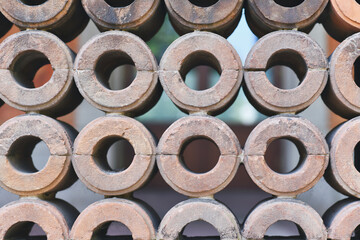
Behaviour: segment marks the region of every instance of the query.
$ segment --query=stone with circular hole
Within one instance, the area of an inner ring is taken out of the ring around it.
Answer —
[[[67,43],[75,38],[84,30],[88,23],[89,19],[82,7],[80,0],[46,0],[38,1],[36,5],[34,0],[0,0],[0,9],[3,15],[22,30],[29,29],[35,29],[48,31],[53,33]]]
[[[230,128],[222,121],[210,116],[189,116],[181,119],[172,124],[165,132],[162,136],[159,142],[157,152],[157,165],[164,180],[175,190],[182,194],[192,197],[199,197],[212,195],[220,191],[228,185],[235,175],[240,163],[240,156],[242,152],[240,145],[236,136]],[[184,145],[199,137],[205,138],[214,142],[220,150],[220,156],[218,162],[214,168],[206,173],[200,174],[194,173],[185,168],[181,160],[180,155]]]
[[[277,198],[276,199],[268,200],[257,205],[246,218],[243,226],[242,235],[245,239],[264,239],[264,236],[267,230],[270,226],[278,221],[285,220],[293,222],[301,228],[305,234],[307,239],[326,240],[327,238],[327,232],[322,219],[316,211],[304,202],[295,199]]]
[[[325,178],[330,185],[338,191],[346,195],[352,196],[360,198],[360,172],[356,168],[354,164],[354,151],[355,147],[360,140],[360,132],[359,128],[360,124],[360,116],[353,119],[340,125],[335,128],[327,135],[327,139],[330,149],[330,163],[325,175]]]
[[[360,32],[360,15],[358,14],[360,10],[360,2],[357,0],[350,0],[346,1],[340,0],[329,0],[329,6],[326,12],[326,17],[322,21],[323,26],[329,35],[334,38],[341,43],[345,39],[353,34]]]
[[[40,195],[65,189],[73,184],[77,179],[71,164],[72,142],[77,133],[76,130],[63,123],[42,115],[22,115],[11,119],[2,124],[0,128],[0,185],[6,190],[19,195]],[[38,143],[39,139],[45,142],[50,152],[50,156],[46,165],[42,170],[37,171],[32,164],[30,155],[36,144]]]
[[[111,31],[97,35],[91,39],[82,47],[77,56],[75,63],[75,81],[81,93],[87,101],[100,110],[107,112],[118,112],[133,116],[144,113],[155,105],[159,98],[162,92],[160,84],[158,80],[158,66],[155,58],[149,47],[138,37],[130,33],[118,31]],[[106,82],[112,70],[119,65],[133,63],[137,71],[136,77],[128,87],[122,90],[114,91],[106,87],[102,82]]]
[[[332,239],[337,240],[337,239],[346,240],[357,239],[359,236],[356,231],[355,236],[352,235],[357,228],[360,224],[360,201],[353,199],[345,199],[336,203],[327,210],[323,216],[324,222],[328,229],[328,239]]]
[[[61,200],[56,199],[49,201],[45,201],[35,198],[23,198],[21,199],[10,203],[4,206],[0,210],[0,217],[1,221],[0,236],[1,239],[13,239],[12,236],[22,235],[21,236],[28,234],[25,229],[27,228],[22,225],[26,222],[30,222],[38,224],[46,234],[46,239],[51,240],[65,240],[69,239],[69,229],[76,218],[78,211],[71,205]],[[28,239],[29,236],[24,236],[24,239]],[[17,229],[15,225],[19,226]]]
[[[205,221],[213,226],[218,232],[221,240],[234,240],[241,239],[240,232],[240,228],[237,220],[231,211],[225,206],[216,200],[209,198],[199,198],[197,199],[191,199],[179,203],[168,211],[161,221],[156,239],[161,240],[174,240],[179,239],[179,236],[187,224],[199,220]]]
[[[244,163],[247,171],[251,178],[260,188],[269,193],[276,196],[286,196],[293,197],[310,189],[318,182],[323,175],[328,164],[329,152],[328,147],[324,138],[316,127],[310,122],[304,118],[293,115],[279,115],[279,116],[268,118],[255,127],[247,139],[244,150],[245,154]],[[273,140],[284,138],[289,140],[296,144],[301,157],[299,165],[296,169],[288,174],[280,174],[273,171],[267,164],[264,156],[267,148]]]
[[[166,13],[164,3],[160,0],[134,0],[130,1],[106,0],[82,0],[82,3],[87,13],[101,31],[115,30],[122,30],[131,32],[141,37],[146,41],[150,40],[157,32],[163,24],[165,13]]]
[[[356,83],[354,77],[359,78],[359,76],[354,76],[354,70],[353,70],[355,62],[360,56],[360,33],[357,33],[346,39],[336,48],[331,57],[329,73],[330,73],[329,80],[325,89],[322,95],[322,98],[328,107],[337,114],[348,119],[358,116],[360,113],[360,100],[358,97],[360,93],[360,89]]]
[[[73,61],[74,55],[68,47],[59,39],[53,34],[41,31],[28,30],[14,34],[4,40],[0,46],[0,75],[1,81],[0,96],[4,102],[13,107],[26,112],[37,112],[55,117],[61,116],[70,113],[81,103],[82,99],[73,80]],[[36,88],[32,87],[32,82],[37,70],[49,62],[53,70],[50,80],[40,87]]]
[[[74,146],[73,164],[76,172],[80,180],[91,190],[100,194],[107,195],[121,195],[132,192],[144,185],[149,179],[153,171],[155,160],[156,145],[154,139],[148,130],[139,122],[131,118],[119,115],[115,115],[98,118],[87,125],[80,133],[76,139]],[[105,146],[108,145],[113,137],[120,137],[130,142],[134,150],[135,155],[129,167],[123,171],[117,172],[112,172],[101,167],[101,162],[107,161],[105,156],[107,150]]]
[[[164,90],[173,102],[183,111],[187,113],[204,112],[213,115],[218,114],[226,110],[236,97],[240,88],[243,75],[242,64],[239,56],[236,51],[227,40],[216,34],[205,32],[195,32],[183,36],[174,41],[168,48],[161,59],[160,68],[160,80]],[[189,70],[200,65],[209,65],[219,72],[220,78],[214,86],[208,89],[201,91],[197,91],[190,88],[185,84],[184,78]]]
[[[270,32],[278,30],[287,30],[296,29],[305,32],[310,32],[327,5],[329,0],[270,0],[266,1],[260,0],[250,0],[246,2],[245,10],[246,18],[249,26],[254,34],[260,37]]]
[[[237,26],[241,17],[243,2],[243,0],[225,0],[211,1],[212,5],[207,4],[205,5],[201,5],[208,1],[196,0],[186,0],[182,1],[174,0],[165,0],[166,5],[171,22],[177,33],[180,35],[198,30],[208,31],[213,32],[225,37],[229,37]]]
[[[245,86],[244,90],[247,97],[254,107],[261,112],[268,115],[273,115],[279,113],[297,113],[302,111],[312,104],[318,98],[325,87],[327,80],[328,73],[327,66],[327,61],[324,53],[320,46],[306,34],[295,31],[279,31],[269,34],[260,39],[250,51],[246,60],[245,67]],[[276,87],[271,83],[266,75],[266,70],[276,65],[284,65],[293,69],[300,79],[300,85],[292,89],[281,89]]]
[[[109,199],[103,200],[94,203],[89,206],[79,215],[72,228],[70,235],[70,239],[84,240],[88,240],[92,239],[93,234],[99,226],[110,221],[116,221],[125,225],[132,233],[132,239],[155,239],[157,226],[158,226],[158,218],[149,207],[136,200],[131,200],[124,199],[113,198]]]

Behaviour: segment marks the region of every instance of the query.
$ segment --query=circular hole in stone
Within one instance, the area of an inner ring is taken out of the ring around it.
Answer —
[[[357,86],[360,87],[360,57],[358,57],[354,63],[352,72],[354,80]]]
[[[306,239],[303,230],[296,224],[290,221],[284,220],[280,220],[270,226],[267,230],[265,235],[269,237],[278,237],[282,238],[287,237],[287,239]],[[273,238],[276,239],[278,238]]]
[[[20,222],[15,224],[11,227],[8,230],[5,235],[4,239],[32,239],[45,240],[47,239],[47,235],[39,225],[33,222],[26,221],[24,222]]]
[[[11,146],[7,155],[7,157],[12,166],[18,170],[27,173],[34,173],[39,171],[44,168],[50,156],[50,152],[47,146],[40,138],[33,136],[23,136],[15,141]]]
[[[221,73],[221,68],[220,64],[216,58],[210,53],[202,51],[198,51],[192,53],[186,57],[181,67],[180,72],[181,75],[184,80],[186,85],[192,89],[200,91],[208,89],[214,86],[218,81],[220,77]]]
[[[351,236],[351,240],[356,240],[360,239],[360,225],[356,227],[354,231],[353,231]]]
[[[106,3],[110,6],[116,8],[126,7],[132,4],[135,0],[105,0]]]
[[[33,6],[41,5],[42,4],[48,1],[46,0],[19,0],[26,5]]]
[[[10,67],[10,70],[16,82],[22,86],[26,88],[37,88],[42,86],[50,80],[53,73],[53,70],[49,60],[43,53],[36,51],[28,51],[15,58]]]
[[[360,0],[354,0],[359,4],[360,4]]]
[[[117,51],[111,51],[106,53],[101,56],[96,64],[95,69],[95,73],[98,80],[103,86],[109,89],[114,91],[124,89],[129,86],[136,77],[137,71],[134,63],[130,57],[125,53]]]
[[[267,148],[265,155],[265,159],[269,167],[274,171],[281,174],[287,174],[291,173],[301,166],[306,156],[306,151],[302,144],[296,141],[297,140],[281,138],[273,141],[270,144]]]
[[[128,240],[133,239],[131,231],[123,224],[119,222],[114,221],[110,221],[102,224],[96,228],[92,235],[91,240],[108,239],[119,239]]]
[[[216,4],[219,0],[189,0],[192,4],[197,6],[200,7],[209,7]]]
[[[200,138],[192,139],[186,143],[182,148],[181,156],[182,162],[188,170],[194,173],[205,173],[213,169],[216,165],[220,156],[220,151],[216,144],[211,140],[204,137],[198,137]]]
[[[353,161],[354,159],[354,165],[357,171],[360,172],[360,142],[358,142],[355,147],[354,150]]]
[[[219,236],[220,236],[216,228],[209,223],[201,220],[191,222],[185,226],[182,232],[182,236],[186,236],[186,239],[199,239],[200,236],[202,240],[203,239],[220,239]],[[206,237],[207,238],[202,238],[202,237]]]
[[[274,0],[274,2],[281,6],[285,7],[289,7],[289,8],[298,6],[298,5],[302,4],[305,0]]]
[[[293,51],[289,50],[287,51],[281,51],[273,54],[268,61],[266,68],[266,74],[271,83],[276,87],[282,89],[292,89],[297,87],[302,82],[306,75],[307,71],[307,66],[305,62],[301,56],[297,53]]]
[[[135,155],[134,150],[131,144],[126,140],[120,137],[116,136],[112,136],[101,140],[97,145],[94,150],[93,157],[98,166],[102,169],[106,171],[115,172],[120,172],[126,170],[130,166]]]

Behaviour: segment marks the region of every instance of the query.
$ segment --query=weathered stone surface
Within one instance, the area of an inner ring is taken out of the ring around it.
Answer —
[[[243,73],[241,60],[236,51],[227,40],[213,33],[201,32],[195,32],[183,36],[174,41],[168,48],[161,59],[160,68],[160,80],[165,92],[176,105],[183,111],[188,113],[203,112],[214,115],[218,114],[227,109],[231,104],[237,95],[242,81]],[[201,91],[197,91],[190,88],[185,84],[184,79],[188,71],[199,65],[209,65],[219,72],[220,78],[214,87]]]
[[[270,0],[266,1],[262,0],[247,0],[245,7],[246,11],[245,12],[247,21],[253,33],[260,37],[270,32],[278,30],[288,30],[295,29],[306,32],[310,32],[317,20],[324,10],[329,0],[313,0],[297,1],[299,4],[294,4],[295,1],[282,1],[281,5],[274,0]]]
[[[153,36],[155,35],[162,25],[166,11],[162,0],[135,0],[130,3],[126,2],[121,4],[119,0],[116,4],[113,0],[113,6],[102,0],[82,0],[83,5],[87,13],[98,27],[100,31],[105,31],[117,29],[132,32],[147,41]],[[117,3],[120,5],[116,8]]]
[[[337,114],[345,118],[349,119],[360,115],[360,89],[354,81],[354,74],[353,70],[355,61],[360,57],[360,33],[357,33],[343,41],[336,49],[331,56],[329,74],[330,72],[329,80],[325,89],[322,94],[322,98],[328,107]]]
[[[81,103],[82,99],[73,80],[73,61],[74,55],[70,49],[59,39],[53,34],[41,31],[28,30],[14,34],[4,40],[0,46],[0,76],[1,80],[0,97],[9,105],[20,110],[27,112],[37,112],[55,117],[64,115],[72,111]],[[37,88],[33,88],[32,81],[35,74],[38,69],[48,62],[49,61],[53,69],[53,73],[49,81],[42,86]]]
[[[223,189],[233,178],[238,169],[242,152],[239,142],[232,130],[223,122],[215,118],[207,116],[191,116],[182,118],[171,125],[162,136],[159,142],[157,152],[157,165],[164,180],[175,190],[185,195],[193,197],[197,197],[213,195]],[[199,137],[204,137],[214,142],[218,147],[220,151],[220,156],[218,162],[214,168],[207,173],[199,174],[194,173],[185,168],[179,156],[185,144]]]
[[[71,164],[72,142],[77,133],[76,131],[65,124],[45,116],[37,115],[24,115],[10,119],[0,126],[0,185],[6,190],[19,195],[33,196],[53,192],[67,188],[77,179]],[[38,138],[45,142],[50,152],[50,156],[45,167],[39,171],[34,167],[31,158],[31,154],[35,146],[39,142]]]
[[[8,19],[21,29],[34,29],[45,30],[53,33],[66,42],[71,41],[81,33],[87,25],[89,18],[86,14],[81,5],[81,0],[47,0],[40,4],[29,4],[25,1],[11,0],[0,0],[0,9],[2,13]]]
[[[75,63],[75,81],[81,93],[87,101],[100,110],[107,112],[120,112],[129,115],[139,115],[145,112],[154,106],[157,102],[162,92],[160,84],[158,80],[158,66],[156,60],[149,47],[140,38],[133,34],[120,31],[109,31],[111,32],[102,33],[94,37],[87,42],[78,53]],[[115,91],[107,88],[101,83],[99,77],[103,75],[110,75],[111,71],[121,63],[125,64],[133,62],[137,71],[137,75],[130,85],[124,89]]]
[[[181,35],[197,30],[201,30],[213,32],[225,37],[229,37],[238,24],[241,17],[243,0],[220,0],[210,6],[203,7],[195,5],[188,0],[181,1],[175,0],[165,0],[166,5],[171,22],[176,31]]]
[[[297,113],[302,111],[312,104],[318,98],[325,87],[328,75],[327,65],[327,61],[324,53],[320,46],[306,34],[295,31],[279,31],[269,34],[260,39],[254,46],[249,53],[245,63],[245,94],[254,107],[264,114],[271,115],[279,113]],[[300,85],[292,89],[281,89],[274,86],[269,80],[266,75],[266,70],[276,65],[284,65],[293,69],[301,81]]]
[[[102,200],[94,203],[87,207],[79,216],[72,227],[70,235],[70,239],[83,240],[88,240],[92,239],[93,234],[98,227],[107,222],[116,221],[125,225],[132,233],[132,239],[141,240],[146,240],[155,239],[156,235],[156,229],[158,225],[157,216],[153,215],[150,209],[139,202],[131,200],[111,198],[111,199]]]
[[[151,174],[152,174],[155,163],[156,144],[154,139],[148,130],[139,122],[133,119],[127,117],[116,115],[118,116],[109,116],[98,118],[87,125],[80,133],[76,139],[74,145],[73,165],[80,180],[91,190],[100,194],[107,195],[120,195],[132,192],[139,188],[148,181]],[[119,137],[129,141],[133,148],[135,153],[134,159],[128,168],[119,172],[111,172],[100,167],[98,161],[106,162],[106,153],[107,149],[111,144],[114,137]]]
[[[158,230],[157,239],[160,240],[177,240],[179,236],[186,225],[194,221],[201,220],[210,224],[218,231],[221,240],[236,240],[241,239],[240,232],[240,228],[237,220],[231,211],[227,207],[213,199],[200,198],[196,199],[192,199],[181,202],[168,211],[162,220]]]
[[[294,199],[277,198],[263,202],[262,202],[256,206],[252,212],[246,217],[242,232],[242,236],[246,239],[251,239],[258,240],[263,239],[267,229],[273,224],[281,220],[285,220],[293,222],[299,226],[304,232],[306,236],[306,239],[317,240],[327,240],[327,232],[322,219],[317,212],[304,202]]]
[[[292,115],[280,115],[278,116],[269,118],[260,123],[251,133],[246,142],[244,151],[245,153],[244,163],[247,171],[254,182],[263,190],[273,195],[280,196],[295,196],[308,190],[316,184],[323,175],[328,164],[329,152],[328,147],[325,140],[318,129],[309,121],[303,118]],[[293,141],[297,146],[301,157],[300,161],[301,165],[292,172],[287,174],[280,174],[273,171],[267,164],[265,160],[265,156],[266,150],[272,141],[283,138]]]

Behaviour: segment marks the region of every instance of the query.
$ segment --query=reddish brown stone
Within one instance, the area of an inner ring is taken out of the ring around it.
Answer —
[[[175,0],[165,0],[165,1],[170,19],[176,31],[181,35],[197,30],[201,30],[213,32],[226,37],[230,36],[231,34],[237,26],[241,17],[243,0],[220,0],[211,6],[203,7],[195,5],[188,0],[181,1]]]
[[[132,239],[141,240],[146,240],[155,239],[156,233],[156,229],[158,225],[156,218],[145,206],[138,202],[129,200],[112,198],[96,202],[87,207],[79,216],[72,227],[70,235],[70,239],[81,240],[87,240],[92,239],[93,234],[98,227],[105,223],[115,221],[123,224],[132,232]]]
[[[192,199],[181,202],[168,211],[162,220],[158,230],[157,240],[173,240],[180,239],[179,236],[186,225],[194,221],[202,220],[212,225],[218,232],[222,240],[236,240],[241,239],[240,232],[240,228],[237,220],[231,211],[227,207],[211,198],[200,198],[196,199]]]
[[[138,37],[130,33],[119,31],[112,31],[100,34],[89,40],[78,53],[75,63],[75,81],[80,91],[86,100],[98,109],[108,112],[118,112],[133,116],[142,114],[154,106],[157,102],[162,91],[158,79],[158,66],[156,60],[149,47]],[[115,91],[105,87],[100,81],[99,76],[103,76],[110,75],[111,71],[116,67],[118,63],[128,64],[133,62],[137,71],[137,75],[130,85],[126,88],[121,90]]]
[[[285,220],[293,222],[299,226],[304,232],[306,236],[306,239],[319,240],[327,240],[327,234],[326,229],[321,218],[317,212],[304,202],[294,199],[277,198],[275,199],[263,202],[257,205],[247,217],[243,226],[242,235],[245,239],[263,239],[267,229],[273,224],[281,220]]]
[[[302,111],[312,104],[320,95],[326,84],[328,75],[327,66],[327,61],[324,53],[320,46],[306,34],[295,31],[279,31],[269,34],[260,39],[251,50],[246,60],[245,67],[245,94],[254,107],[264,114],[271,115],[279,113],[297,113]],[[281,89],[274,86],[266,76],[266,72],[271,66],[284,65],[293,69],[301,81],[300,85],[292,89]]]
[[[176,105],[183,111],[188,113],[203,112],[214,115],[218,114],[227,109],[231,104],[237,95],[242,81],[243,73],[241,60],[236,51],[227,40],[213,33],[201,32],[195,32],[181,37],[174,41],[168,48],[161,59],[160,68],[160,80],[165,92]],[[202,91],[197,91],[190,88],[184,82],[186,74],[193,68],[200,65],[209,65],[219,72],[220,78],[215,86]]]
[[[185,195],[193,197],[197,197],[213,195],[223,189],[233,178],[239,166],[242,152],[239,142],[232,130],[223,122],[215,118],[207,116],[189,116],[181,119],[172,124],[165,132],[160,139],[157,150],[158,154],[157,159],[157,164],[161,174],[165,181],[175,190]],[[213,169],[206,173],[200,174],[194,173],[185,168],[179,156],[185,144],[199,137],[204,137],[213,141],[218,146],[221,155],[217,164]]]
[[[153,171],[155,160],[156,144],[150,132],[139,122],[131,118],[118,115],[108,116],[96,119],[87,125],[80,133],[76,139],[74,146],[73,165],[81,181],[91,190],[100,194],[107,195],[120,195],[132,192],[139,188],[148,181]],[[107,170],[99,167],[98,161],[106,162],[106,154],[101,154],[107,151],[106,146],[110,146],[115,137],[119,137],[129,141],[134,149],[135,155],[131,165],[125,170],[118,172],[110,172]]]
[[[39,115],[24,115],[10,119],[0,126],[0,185],[6,190],[19,195],[32,196],[39,195],[64,189],[68,187],[77,179],[71,164],[72,144],[73,139],[76,135],[75,130],[66,125],[48,117]],[[45,142],[50,152],[50,156],[45,167],[39,171],[36,170],[31,160],[31,154],[35,146],[39,140],[35,138],[39,138]]]
[[[247,171],[254,182],[263,190],[273,195],[280,196],[295,196],[308,190],[314,186],[323,175],[328,163],[328,147],[323,137],[317,128],[310,122],[303,118],[292,115],[282,115],[269,118],[260,123],[251,133],[246,142],[244,151],[245,153],[244,163]],[[280,174],[273,171],[267,164],[264,157],[269,144],[273,141],[281,138],[289,139],[294,142],[297,146],[301,156],[300,165],[295,171],[287,174]]]

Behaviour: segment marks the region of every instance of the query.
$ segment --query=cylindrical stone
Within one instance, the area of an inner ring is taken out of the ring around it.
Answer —
[[[326,14],[322,22],[323,25],[328,34],[340,42],[352,35],[360,31],[360,14],[359,16],[360,9],[360,5],[359,1],[355,0],[329,0],[329,5],[327,9]]]
[[[139,36],[146,41],[150,40],[158,31],[163,24],[165,13],[166,13],[164,4],[162,0],[134,0],[130,1],[108,0],[82,0],[82,3],[87,13],[101,31],[116,30],[122,30],[131,32]]]
[[[74,53],[58,38],[53,34],[41,31],[28,30],[14,34],[4,40],[0,46],[0,75],[1,81],[0,96],[4,102],[13,107],[26,112],[37,112],[55,117],[61,116],[71,112],[81,103],[82,99],[73,80],[73,63]],[[53,70],[50,80],[40,87],[34,89],[33,79],[38,69],[47,64],[50,63]]]
[[[245,154],[244,162],[247,172],[255,183],[263,190],[273,195],[280,196],[295,196],[308,190],[314,186],[323,175],[328,164],[329,152],[328,147],[324,138],[316,127],[309,121],[301,117],[290,115],[279,115],[279,116],[268,118],[256,126],[247,139],[244,150]],[[273,171],[267,164],[265,160],[265,154],[268,147],[273,141],[279,139],[287,139],[293,142],[298,148],[300,155],[300,162],[298,168],[287,174],[281,174]]]
[[[186,0],[181,1],[175,0],[165,0],[165,2],[171,22],[174,28],[179,35],[183,35],[183,34],[198,30],[208,31],[216,33],[224,37],[229,37],[237,26],[241,17],[242,12],[243,0],[219,0],[215,3],[211,5],[204,3],[207,1],[197,0],[196,1]],[[197,5],[193,3],[197,1]]]
[[[327,139],[330,149],[330,162],[329,167],[326,171],[325,178],[332,187],[343,194],[360,198],[360,172],[356,168],[354,164],[354,152],[356,146],[360,140],[360,117],[357,117],[340,125],[335,128],[327,135]]]
[[[86,14],[81,5],[81,0],[44,0],[43,3],[36,4],[34,0],[0,0],[0,7],[2,14],[22,30],[29,29],[45,30],[55,34],[61,39],[67,43],[77,37],[85,28],[90,18]]]
[[[13,118],[7,121],[0,126],[0,185],[6,190],[19,195],[31,196],[54,192],[65,189],[73,184],[77,179],[71,164],[72,142],[77,134],[76,130],[65,124],[48,117],[40,115],[23,115]],[[41,139],[48,147],[50,154],[48,161],[44,168],[38,171],[34,166],[31,157],[32,152],[36,145]]]
[[[242,64],[239,56],[236,51],[227,40],[215,34],[206,32],[195,32],[183,36],[174,41],[168,48],[161,59],[160,68],[160,80],[164,90],[173,102],[183,111],[187,113],[204,112],[213,115],[218,114],[226,110],[236,97],[240,88],[243,76]],[[185,84],[185,77],[188,72],[199,65],[207,65],[217,70],[220,75],[218,82],[211,88],[201,91],[197,91],[190,88]]]
[[[45,201],[34,198],[23,198],[21,199],[10,203],[4,206],[0,210],[0,239],[13,239],[13,237],[21,237],[21,239],[28,239],[32,226],[29,222],[38,224],[46,234],[46,239],[51,240],[69,240],[69,230],[79,213],[73,206],[61,200],[56,199],[49,201]]]
[[[80,180],[91,190],[100,194],[107,195],[121,195],[132,192],[144,185],[149,179],[153,171],[155,163],[156,145],[155,141],[151,134],[141,123],[134,119],[124,116],[117,115],[98,118],[87,125],[80,133],[76,139],[74,145],[73,165]],[[110,167],[103,167],[107,166],[106,155],[108,148],[119,138],[127,140],[133,147],[135,154],[131,164],[127,169],[117,172],[111,171]]]
[[[326,104],[332,111],[341,116],[349,119],[360,115],[360,100],[358,96],[360,95],[360,89],[356,83],[354,78],[360,78],[359,76],[354,76],[354,67],[359,68],[360,66],[354,66],[355,62],[360,56],[360,33],[357,33],[343,41],[336,49],[331,56],[329,75],[329,80],[325,89],[322,94],[322,98]]]
[[[91,240],[95,231],[102,225],[106,223],[115,221],[123,224],[132,232],[132,239],[146,240],[155,239],[156,235],[156,229],[158,225],[158,217],[154,214],[152,209],[148,209],[148,207],[134,200],[130,201],[131,200],[111,198],[111,199],[102,200],[94,203],[89,206],[83,211],[81,213],[73,225],[70,235],[70,239],[83,240]]]
[[[95,107],[106,112],[120,112],[131,116],[143,114],[150,109],[157,103],[162,91],[161,86],[158,80],[158,65],[154,56],[150,49],[145,42],[135,35],[130,33],[119,31],[110,31],[95,36],[91,39],[82,47],[77,56],[75,63],[75,80],[78,87],[84,98]],[[111,73],[116,67],[124,64],[134,64],[137,71],[136,77],[129,86],[124,89],[115,91],[105,87]]]
[[[242,152],[239,141],[233,131],[222,121],[213,117],[207,116],[190,116],[182,118],[171,125],[162,136],[159,142],[157,150],[157,165],[164,180],[175,190],[182,194],[192,197],[199,197],[212,195],[220,191],[229,184],[237,172],[240,162],[240,156]],[[185,168],[180,156],[186,144],[199,137],[203,137],[212,141],[216,144],[220,152],[220,156],[218,162],[214,168],[208,172],[201,174],[194,173]]]
[[[318,98],[325,87],[328,77],[327,60],[323,51],[319,45],[306,34],[295,31],[278,31],[269,34],[260,39],[254,46],[249,53],[245,65],[245,86],[244,90],[248,99],[257,110],[268,115],[273,115],[279,113],[297,113],[302,111],[312,104]],[[300,80],[300,84],[296,88],[290,89],[281,89],[273,85],[268,78],[266,74],[267,70],[276,65],[283,65],[292,68]]]
[[[199,198],[195,199],[190,199],[179,203],[167,212],[163,218],[158,229],[157,240],[173,240],[180,239],[179,236],[186,225],[192,222],[200,220],[204,221],[210,224],[218,231],[221,240],[236,240],[241,239],[240,232],[240,228],[237,220],[232,212],[225,206],[216,200],[209,198]]]
[[[283,220],[291,221],[296,224],[302,229],[306,236],[306,239],[327,240],[327,232],[322,219],[317,212],[304,202],[295,199],[278,198],[262,202],[253,209],[246,218],[241,235],[246,239],[251,239],[258,240],[263,239],[266,232],[269,227],[278,221]]]
[[[328,0],[306,0],[302,1],[286,0],[246,0],[245,10],[246,18],[249,25],[254,34],[260,37],[270,32],[278,30],[289,30],[296,29],[305,32],[310,32],[327,5]]]

